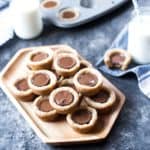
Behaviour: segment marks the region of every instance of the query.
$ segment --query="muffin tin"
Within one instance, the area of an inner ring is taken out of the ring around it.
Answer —
[[[129,0],[45,0],[41,2],[41,10],[43,18],[48,22],[50,22],[55,25],[59,27],[65,28],[69,28],[81,25],[96,19],[101,16],[105,15],[105,14],[110,12],[123,4]],[[55,5],[50,8],[46,8],[44,7],[44,3],[48,1],[56,1],[57,3],[57,5]],[[75,12],[75,15],[72,14],[74,13],[70,13],[68,14],[66,19],[64,19],[61,17],[64,11],[71,11]]]
[[[73,49],[68,46],[64,45],[55,45],[51,46],[46,46],[38,47],[26,48],[19,51],[12,59],[4,69],[1,74],[1,86],[2,88],[20,112],[28,122],[36,133],[42,140],[43,142],[57,145],[60,144],[82,143],[93,142],[99,141],[105,139],[108,135],[120,112],[125,101],[125,96],[100,73],[101,78],[103,82],[103,85],[109,87],[109,89],[114,91],[116,96],[116,102],[115,104],[110,111],[106,113],[98,114],[98,119],[96,125],[97,126],[94,126],[93,130],[87,133],[81,133],[76,131],[72,128],[67,123],[64,115],[61,115],[61,116],[57,121],[53,122],[46,122],[40,119],[37,114],[33,111],[35,106],[36,98],[34,101],[28,102],[22,101],[14,96],[14,95],[10,86],[14,81],[14,80],[19,78],[22,76],[26,76],[31,72],[27,66],[27,59],[30,53],[37,50],[50,48],[55,51],[56,49],[60,49],[59,53],[65,49],[70,49],[73,53],[77,55],[77,52]],[[86,60],[79,55],[80,61],[88,62]],[[87,106],[87,105],[82,101],[80,105]],[[93,65],[89,65],[90,69],[95,69],[91,66]],[[40,116],[41,118],[41,114],[40,112]],[[53,89],[52,92],[54,91]]]

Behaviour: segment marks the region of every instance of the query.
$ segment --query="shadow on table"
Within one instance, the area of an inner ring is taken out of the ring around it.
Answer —
[[[59,149],[64,150],[84,150],[84,149],[88,150],[101,149],[99,148],[103,149],[107,149],[107,150],[112,148],[112,144],[114,141],[115,145],[114,145],[116,149],[117,147],[117,143],[119,142],[118,140],[120,135],[121,125],[126,124],[124,119],[120,119],[126,114],[124,114],[124,110],[125,110],[127,106],[128,108],[129,103],[127,102],[124,106],[116,122],[113,127],[111,132],[110,133],[107,138],[102,141],[98,141],[93,143],[83,144],[84,143],[80,144],[75,144],[63,145],[53,146],[55,145],[46,144],[47,148],[47,149],[51,150],[55,150]],[[125,100],[127,101],[129,100]],[[130,115],[129,113],[128,115]]]

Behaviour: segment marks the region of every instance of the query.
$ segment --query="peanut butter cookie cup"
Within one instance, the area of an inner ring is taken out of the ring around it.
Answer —
[[[77,56],[73,55],[74,54],[64,53],[60,53],[62,54],[58,54],[56,58],[55,56],[54,63],[54,68],[58,74],[64,76],[64,77],[68,77],[74,75],[80,67],[80,62]]]
[[[55,109],[56,109],[57,112],[61,114],[66,114],[73,111],[76,108],[80,101],[78,93],[72,88],[70,87],[60,87],[56,89],[51,92],[49,99],[51,106]]]
[[[14,96],[20,100],[25,101],[30,101],[34,100],[34,99],[36,95],[34,94],[32,90],[29,86],[27,81],[27,77],[21,77],[23,78],[19,78],[16,80],[15,81],[12,85],[11,88],[12,91]]]
[[[101,75],[97,70],[90,68],[84,68],[86,69],[82,69],[78,72],[77,72],[73,78],[73,82],[77,90],[83,94],[84,95],[93,95],[97,93],[101,87],[103,82],[102,76]]]
[[[83,132],[83,133],[91,131],[91,128],[92,130],[95,126],[98,119],[98,115],[96,110],[93,108],[85,106],[80,106],[80,107],[76,109],[76,110],[69,114],[68,114],[66,118],[69,125],[74,129],[79,132]]]
[[[30,74],[28,78],[28,82],[29,86],[33,91],[35,93],[39,95],[48,95],[53,89],[56,85],[57,80],[56,76],[53,72],[46,70],[38,70],[40,71],[35,71]]]
[[[102,113],[107,112],[113,107],[116,101],[116,97],[115,92],[108,87],[104,85],[102,87],[96,95],[89,97],[84,97],[85,102],[90,106],[98,110]]]
[[[55,108],[54,110],[53,108],[50,104],[49,102],[49,98],[46,96],[40,96],[36,98],[33,104],[34,106],[34,111],[36,115],[40,118],[45,121],[54,121],[58,115],[56,112]]]
[[[42,0],[41,7],[42,9],[51,10],[49,9],[54,9],[59,6],[60,2],[57,0],[44,0],[43,2]]]
[[[52,64],[53,55],[53,51],[49,48],[43,48],[45,47],[41,48],[38,50],[34,50],[31,52],[29,54],[27,58],[27,64],[28,68],[32,69],[30,70],[35,70],[46,69],[50,70],[50,68]]]
[[[131,60],[131,56],[126,50],[120,49],[113,49],[106,51],[106,52],[104,56],[104,61],[105,65],[109,68],[118,68],[122,70],[123,70],[127,69],[129,64],[130,64]]]
[[[78,10],[74,8],[66,8],[62,10],[61,10],[59,14],[59,18],[62,20],[67,21],[69,20],[70,21],[76,20],[79,16],[79,14],[80,14]]]

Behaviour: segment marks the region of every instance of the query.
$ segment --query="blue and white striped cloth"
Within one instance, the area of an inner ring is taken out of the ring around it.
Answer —
[[[9,4],[10,0],[0,0],[0,10],[6,8]]]
[[[96,65],[100,70],[105,72],[115,77],[120,77],[128,73],[132,72],[136,74],[138,80],[138,84],[140,89],[143,93],[145,95],[149,98],[150,98],[150,64],[142,65],[135,64],[133,61],[131,64],[130,64],[128,69],[124,71],[118,70],[113,70],[106,67],[104,63],[103,58],[96,64]],[[128,26],[126,26],[120,33],[117,37],[115,41],[113,43],[110,48],[120,48],[127,49],[128,39]]]

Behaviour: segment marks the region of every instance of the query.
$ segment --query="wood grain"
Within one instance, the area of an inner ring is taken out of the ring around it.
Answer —
[[[18,51],[15,55],[6,66],[1,73],[1,81],[0,79],[1,86],[3,90],[12,102],[27,121],[33,129],[37,135],[41,138],[44,143],[49,143],[57,145],[64,144],[70,144],[74,143],[75,144],[93,142],[99,141],[105,139],[108,135],[112,128],[120,112],[125,101],[125,97],[123,93],[122,93],[104,77],[103,76],[104,84],[106,84],[107,85],[116,92],[117,98],[117,103],[116,105],[110,113],[103,115],[99,114],[99,119],[96,127],[92,132],[83,134],[75,131],[66,123],[65,118],[65,117],[60,118],[58,121],[54,122],[50,122],[46,123],[41,120],[34,114],[33,109],[33,103],[31,102],[22,102],[16,99],[15,98],[12,93],[10,89],[10,83],[11,83],[20,76],[27,74],[26,63],[26,57],[28,53],[34,49],[38,49],[41,47],[35,47],[33,48],[26,48]],[[50,47],[63,47],[66,45],[56,45],[54,46],[47,46]]]

